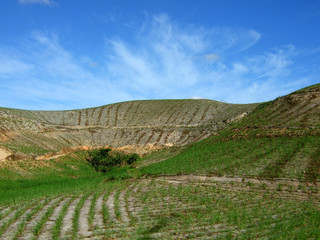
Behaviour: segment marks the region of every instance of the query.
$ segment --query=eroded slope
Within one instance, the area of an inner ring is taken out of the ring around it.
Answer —
[[[297,128],[310,128],[308,127],[316,128],[320,128],[320,84],[316,84],[311,86],[292,93],[288,95],[281,97],[277,98],[276,100],[259,105],[250,115],[243,119],[237,126],[274,127]]]
[[[150,101],[135,101],[118,103],[95,108],[65,111],[30,111],[1,108],[0,113],[1,120],[0,124],[1,134],[0,139],[3,145],[17,152],[28,153],[39,155],[49,151],[57,151],[67,147],[84,146],[103,146],[107,145],[115,147],[128,146],[161,146],[184,145],[211,136],[231,122],[241,118],[253,109],[257,104],[230,104],[207,100],[152,100]]]

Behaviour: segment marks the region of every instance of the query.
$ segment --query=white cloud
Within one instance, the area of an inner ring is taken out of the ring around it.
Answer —
[[[18,74],[19,72],[23,72],[33,67],[21,61],[13,59],[10,59],[8,56],[2,55],[0,59],[0,76],[4,76],[10,74]]]
[[[191,99],[197,100],[198,99],[204,99],[200,96],[192,96]]]
[[[39,4],[49,6],[55,6],[58,4],[51,0],[18,0],[19,3],[27,5],[28,4]]]
[[[0,47],[0,106],[15,107],[31,109],[67,109],[98,106],[109,103],[138,99],[188,98],[199,98],[203,98],[238,103],[254,102],[269,100],[316,81],[305,72],[301,73],[297,67],[296,61],[303,55],[292,46],[284,46],[255,55],[246,56],[244,52],[260,39],[260,34],[252,30],[244,30],[225,28],[203,29],[190,26],[181,26],[173,21],[166,15],[154,16],[152,21],[144,24],[144,28],[138,34],[133,41],[126,41],[118,37],[106,40],[108,54],[103,63],[84,55],[79,56],[63,46],[57,34],[34,31],[28,39],[23,41],[15,48]],[[89,65],[94,62],[94,67]]]

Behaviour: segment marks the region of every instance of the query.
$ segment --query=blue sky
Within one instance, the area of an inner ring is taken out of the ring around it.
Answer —
[[[0,106],[6,107],[35,110],[59,110],[92,107],[123,101],[146,99],[204,98],[233,103],[246,103],[267,101],[309,85],[320,82],[320,0],[314,0],[209,0],[137,0],[133,1],[115,0],[5,0],[0,5]]]

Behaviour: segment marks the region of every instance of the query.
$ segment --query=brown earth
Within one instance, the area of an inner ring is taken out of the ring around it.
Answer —
[[[232,122],[242,118],[255,108],[258,104],[230,104],[208,100],[152,100],[150,101],[135,101],[118,103],[95,108],[65,111],[34,111],[0,108],[0,144],[12,149],[13,151],[36,156],[43,155],[43,152],[54,152],[55,154],[63,149],[72,148],[78,148],[82,146],[95,147],[105,146],[135,150],[143,154],[148,151],[169,146],[182,146],[212,136]]]
[[[11,155],[12,157],[12,152],[5,148],[4,147],[0,147],[0,161],[1,161],[8,159]]]

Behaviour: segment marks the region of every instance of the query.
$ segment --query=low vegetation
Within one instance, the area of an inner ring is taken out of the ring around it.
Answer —
[[[181,147],[168,147],[141,158],[134,154],[126,154],[105,148],[86,151],[77,151],[55,158],[42,160],[26,159],[0,162],[0,239],[213,239],[320,239],[320,202],[319,182],[320,178],[320,122],[317,102],[319,97],[313,95],[320,87],[316,85],[302,90],[268,103],[263,103],[250,114],[238,121],[226,123],[227,127],[215,135],[198,142]],[[41,148],[22,148],[17,141],[9,146],[27,154],[43,153]],[[188,103],[183,101],[177,101],[171,111]],[[81,117],[79,125],[86,124]],[[109,111],[117,111],[116,105]],[[38,116],[33,112],[32,120]],[[203,120],[210,121],[205,114]],[[118,113],[123,122],[125,117]],[[168,120],[172,120],[169,113]]]
[[[93,189],[84,189],[81,193],[74,191],[58,195],[45,202],[41,200],[31,202],[27,204],[20,202],[25,206],[18,209],[12,208],[7,216],[0,219],[2,236],[12,240],[14,236],[24,239],[30,237],[42,239],[89,238],[114,239],[170,239],[175,238],[182,239],[189,238],[193,239],[204,238],[231,239],[316,239],[320,238],[319,224],[320,218],[318,193],[312,193],[308,190],[302,191],[297,187],[288,185],[281,187],[256,183],[224,183],[212,181],[201,182],[193,181],[188,182],[180,181],[177,177],[174,182],[167,179],[158,178],[154,179],[126,180],[116,182],[112,180],[94,188],[99,194],[94,197]],[[0,212],[12,205],[2,205]],[[25,216],[31,216],[26,220]]]
[[[270,136],[260,133],[258,137],[248,136],[225,135],[215,136],[194,144],[182,150],[180,154],[142,168],[142,173],[151,175],[170,174],[202,174],[220,176],[236,176],[255,177],[268,179],[279,178],[297,179],[303,181],[316,181],[320,180],[319,165],[317,160],[319,156],[320,140],[320,134],[301,136]]]
[[[116,151],[113,152],[110,148],[106,148],[104,149],[96,149],[88,151],[88,155],[87,160],[94,168],[97,171],[103,172],[107,172],[111,170],[112,168],[117,167],[128,165],[131,165],[139,159],[139,155],[134,153],[132,154],[126,154],[122,152]]]

